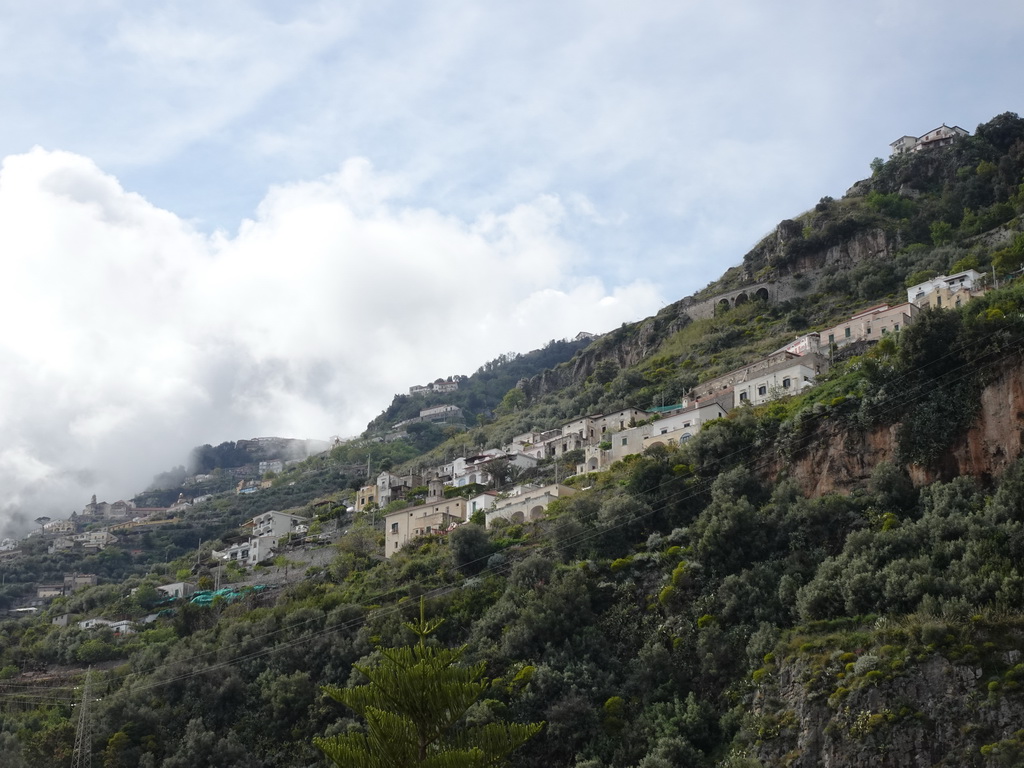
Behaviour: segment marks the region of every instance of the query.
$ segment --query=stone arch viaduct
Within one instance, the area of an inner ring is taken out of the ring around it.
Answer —
[[[786,292],[779,283],[758,283],[723,293],[695,304],[686,309],[687,314],[694,320],[713,317],[719,308],[733,308],[747,303],[751,301],[776,302],[790,297],[781,295]]]

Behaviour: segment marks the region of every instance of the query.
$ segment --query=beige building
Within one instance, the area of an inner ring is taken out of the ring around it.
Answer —
[[[356,496],[356,500],[354,506],[355,511],[359,512],[366,508],[369,504],[373,503],[379,505],[379,492],[377,484],[362,486]]]
[[[576,493],[576,489],[560,484],[554,484],[538,488],[534,487],[522,489],[519,494],[503,499],[498,500],[491,509],[486,511],[486,526],[491,527],[494,521],[499,518],[506,520],[512,523],[520,523],[540,519],[551,502],[557,498],[570,496]]]
[[[74,574],[64,574],[63,587],[65,594],[70,594],[80,588],[95,586],[98,584],[98,576],[94,574]]]
[[[74,522],[70,520],[53,520],[43,525],[43,529],[46,533],[61,534],[74,533],[76,530],[76,526]]]
[[[840,348],[858,341],[876,341],[886,335],[899,332],[912,323],[915,316],[921,310],[912,303],[908,302],[894,306],[884,304],[865,309],[833,327],[820,332],[821,345],[827,350],[831,348]]]
[[[106,531],[94,531],[57,538],[48,546],[48,553],[52,554],[56,552],[78,548],[88,551],[98,551],[117,542],[117,537]]]
[[[426,504],[395,511],[385,516],[385,556],[389,558],[417,536],[445,533],[466,520],[467,500],[461,497],[449,498],[440,498],[433,496]]]

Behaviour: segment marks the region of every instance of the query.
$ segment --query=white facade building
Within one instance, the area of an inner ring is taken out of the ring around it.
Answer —
[[[975,270],[969,269],[949,276],[941,275],[911,287],[907,289],[908,301],[920,307],[933,306],[940,308],[950,308],[959,306],[980,293],[980,286],[983,276]]]
[[[268,535],[264,536],[251,536],[233,543],[223,550],[210,552],[213,557],[226,562],[236,562],[246,565],[255,565],[271,558],[277,545],[278,540],[277,536]]]
[[[301,526],[308,526],[309,520],[306,518],[282,512],[272,510],[252,518],[252,534],[257,537],[264,536],[274,536],[279,538],[294,532],[299,534]]]
[[[805,356],[785,367],[767,372],[735,385],[736,405],[748,404],[759,405],[786,396],[798,394],[805,389],[814,385],[818,371],[815,365]]]

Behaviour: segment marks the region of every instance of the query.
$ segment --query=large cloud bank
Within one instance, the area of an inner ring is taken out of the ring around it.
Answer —
[[[316,180],[273,188],[236,234],[204,235],[181,219],[128,191],[84,156],[38,149],[5,159],[0,174],[0,246],[5,271],[0,286],[0,367],[0,488],[0,531],[21,532],[36,515],[65,516],[95,493],[112,501],[140,490],[156,472],[185,461],[189,447],[262,434],[320,438],[357,433],[398,391],[441,374],[466,373],[505,350],[524,351],[584,329],[599,332],[655,311],[664,298],[645,279],[610,288],[586,274],[586,258],[558,234],[566,224],[585,225],[587,205],[546,196],[468,221],[404,203],[408,182],[377,173],[364,159],[348,160],[337,172]]]

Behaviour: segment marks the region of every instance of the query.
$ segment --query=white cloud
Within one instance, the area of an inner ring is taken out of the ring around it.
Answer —
[[[2,383],[0,481],[7,490],[6,515],[66,514],[94,493],[111,500],[137,492],[157,472],[184,461],[192,445],[264,434],[316,437],[357,432],[390,400],[391,394],[439,375],[469,372],[503,351],[530,349],[583,329],[599,332],[651,313],[664,301],[654,286],[641,279],[610,287],[581,271],[587,258],[559,234],[570,215],[557,197],[545,196],[468,221],[402,202],[410,187],[406,179],[377,173],[365,160],[353,159],[325,178],[273,188],[237,234],[202,235],[171,213],[151,205],[80,155],[39,150],[6,158],[0,171],[0,251],[7,255],[0,297]]]

